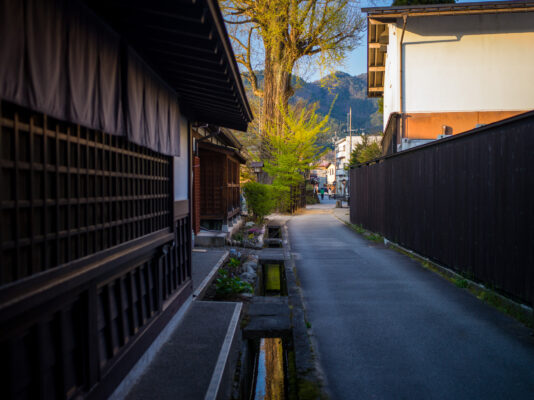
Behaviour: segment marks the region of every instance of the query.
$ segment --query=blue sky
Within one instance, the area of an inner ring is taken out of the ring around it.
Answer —
[[[356,49],[349,54],[344,64],[335,69],[346,72],[352,75],[358,75],[366,72],[367,55],[366,54],[366,31],[363,37]],[[393,0],[382,1],[380,0],[372,1],[366,0],[361,3],[361,8],[370,7],[389,6]],[[314,81],[320,78],[319,73],[317,72],[306,78],[308,79],[305,80]],[[467,0],[457,0],[457,3],[469,2]]]

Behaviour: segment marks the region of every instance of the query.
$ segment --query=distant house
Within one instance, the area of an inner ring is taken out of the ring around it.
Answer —
[[[146,1],[97,0],[1,0],[0,5],[0,357],[2,399],[106,399],[139,360],[169,322],[192,294],[191,233],[192,229],[191,202],[192,127],[207,125],[246,131],[252,115],[217,0]],[[216,147],[214,154],[236,156]],[[232,166],[232,186],[236,168]]]
[[[327,185],[331,186],[335,186],[336,182],[336,167],[334,163],[329,163],[326,168],[326,181]]]
[[[361,144],[363,140],[362,135],[350,135],[336,141],[335,146],[335,155],[336,159],[335,168],[336,193],[341,194],[346,194],[348,191],[348,172],[347,170],[352,152],[358,144]],[[381,135],[366,135],[369,142],[373,142],[381,140]]]
[[[367,8],[361,10],[367,13],[368,27],[368,97],[384,97],[384,132],[383,145],[385,155],[449,135],[453,135],[534,109],[534,2],[530,0]]]
[[[322,187],[327,184],[327,167],[329,163],[325,161],[321,161],[318,166],[310,171],[310,180],[312,181],[320,187]]]

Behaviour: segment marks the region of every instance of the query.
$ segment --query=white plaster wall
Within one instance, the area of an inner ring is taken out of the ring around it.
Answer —
[[[389,26],[389,43],[387,49],[384,84],[384,101],[383,126],[386,127],[389,117],[392,112],[400,112],[399,101],[399,87],[398,83],[399,79],[399,60],[398,51],[399,47],[398,33],[403,32],[391,23]]]
[[[506,14],[413,18],[409,21],[404,40],[405,58],[405,70],[404,81],[406,94],[404,104],[406,112],[463,111],[494,111],[534,109],[534,13]]]
[[[534,13],[525,13],[420,17],[409,17],[403,42],[404,54],[403,82],[404,86],[404,112],[422,112],[492,111],[525,110],[534,109]],[[390,41],[388,47],[384,93],[384,128],[391,112],[400,111],[398,75],[399,49],[402,21],[398,20],[397,25],[390,25]]]
[[[188,184],[189,162],[189,157],[188,138],[189,134],[188,129],[188,121],[182,117],[180,121],[180,157],[174,157],[174,200],[184,200],[188,199]]]

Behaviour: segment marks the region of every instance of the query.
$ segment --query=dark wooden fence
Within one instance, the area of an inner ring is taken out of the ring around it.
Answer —
[[[187,200],[181,204],[173,202],[173,176],[172,159],[128,142],[123,138],[49,118],[45,115],[2,102],[0,108],[0,383],[3,399],[106,398],[141,355],[191,292],[190,221]]]
[[[397,154],[379,159],[375,162],[353,168],[350,172],[350,222],[364,227],[453,269],[461,272],[523,302],[533,303],[534,293],[534,111],[519,116]]]

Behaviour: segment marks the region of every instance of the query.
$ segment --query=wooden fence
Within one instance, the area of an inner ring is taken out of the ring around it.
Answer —
[[[534,111],[503,121],[393,155],[353,168],[350,172],[350,221],[378,233],[390,240],[415,251],[523,302],[531,304],[534,296]]]

